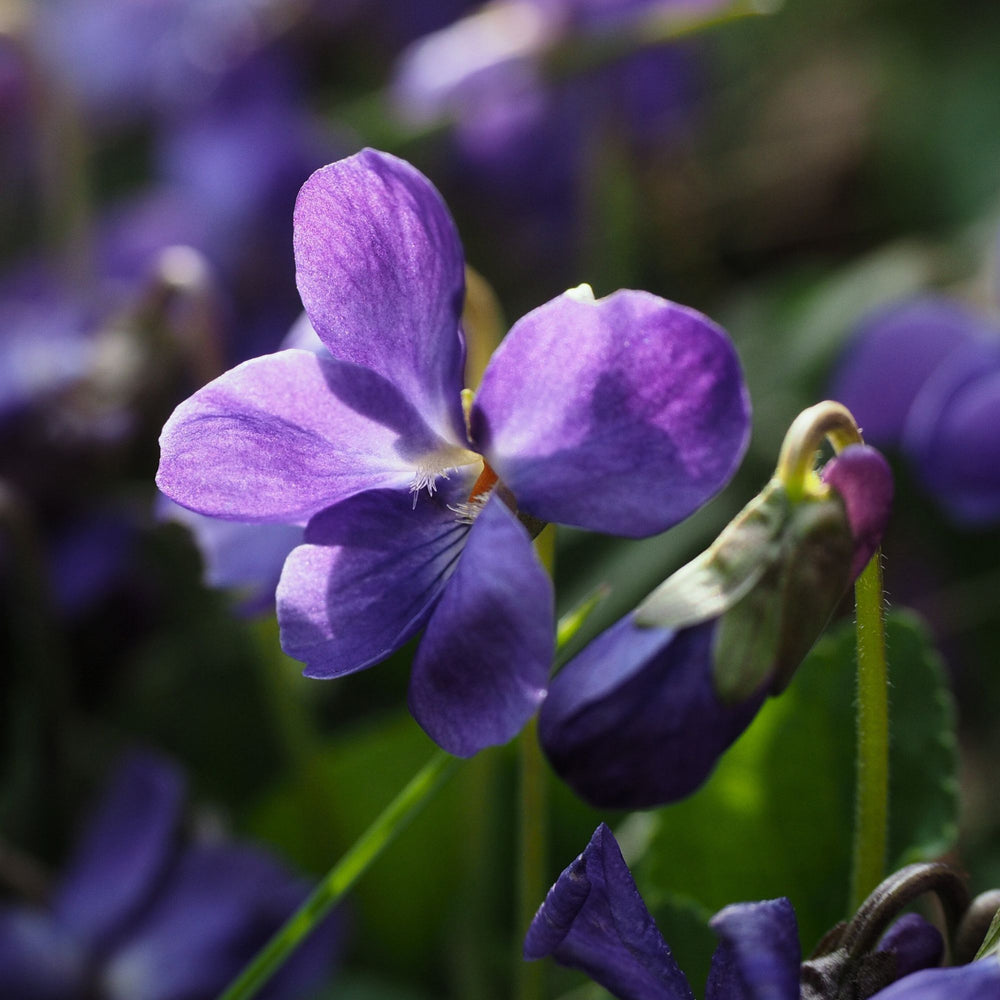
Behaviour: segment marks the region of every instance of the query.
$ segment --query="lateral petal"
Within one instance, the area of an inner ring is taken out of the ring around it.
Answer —
[[[721,754],[749,724],[763,700],[763,692],[731,705],[724,704],[714,690],[711,661],[715,621],[680,630],[637,627],[631,613],[601,634],[563,667],[551,682],[539,716],[539,740],[553,768],[580,796],[598,808],[647,808],[671,802],[690,794],[708,777]]]
[[[410,711],[437,744],[457,756],[471,756],[485,747],[505,743],[518,733],[542,701],[554,653],[554,600],[551,582],[535,553],[527,532],[499,497],[493,495],[475,521],[457,567],[429,621],[413,664],[409,692]]]
[[[161,433],[161,461],[156,481],[162,491],[180,504],[201,514],[248,522],[299,522],[354,494],[379,487],[403,487],[412,480],[419,456],[435,449],[440,443],[400,394],[383,379],[366,370],[301,350],[289,350],[247,361],[216,379],[177,407]]]
[[[305,675],[325,679],[360,670],[388,656],[421,628],[455,568],[470,528],[458,520],[448,505],[463,489],[457,481],[449,488],[440,490],[434,497],[420,494],[414,507],[412,495],[404,491],[378,490],[358,495],[316,516],[306,528],[305,543],[292,551],[285,563],[275,596],[284,652],[306,663]]]
[[[620,291],[598,301],[575,289],[522,317],[499,347],[487,369],[472,411],[472,435],[476,445],[518,499],[518,507],[541,519],[634,538],[660,532],[692,513],[728,481],[743,454],[749,433],[749,402],[735,350],[723,330],[696,311],[641,291]]]
[[[694,1000],[691,988],[649,913],[610,829],[602,822],[582,854],[559,876],[537,913],[525,937],[524,956],[530,960],[551,955],[560,964],[581,970],[622,1000]]]
[[[298,286],[308,317],[333,356],[369,368],[390,381],[442,436],[451,433],[465,439],[460,394],[463,385],[464,347],[459,327],[464,295],[464,257],[455,225],[439,193],[427,178],[409,164],[389,154],[367,149],[315,171],[301,188],[294,214],[294,245]]]

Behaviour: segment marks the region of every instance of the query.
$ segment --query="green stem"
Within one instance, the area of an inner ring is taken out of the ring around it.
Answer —
[[[855,584],[857,632],[857,777],[851,885],[851,911],[856,910],[884,876],[888,834],[889,755],[888,669],[886,660],[880,552],[877,551]]]
[[[413,818],[457,767],[459,760],[439,750],[328,873],[309,897],[275,934],[251,962],[220,996],[219,1000],[246,1000],[257,993],[314,928]]]

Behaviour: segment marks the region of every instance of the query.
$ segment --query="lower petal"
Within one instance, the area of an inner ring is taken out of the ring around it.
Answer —
[[[457,481],[431,496],[403,491],[378,490],[360,494],[316,516],[306,528],[305,543],[294,549],[286,560],[275,596],[284,652],[306,663],[306,676],[331,679],[370,666],[392,653],[420,629],[453,572],[470,527],[459,521],[447,502],[463,495],[463,489]]]
[[[930,969],[917,972],[898,981],[875,995],[871,1000],[996,1000],[1000,995],[1000,962],[994,955],[964,966],[941,969]]]
[[[518,733],[543,699],[554,652],[554,617],[552,585],[533,548],[527,532],[497,495],[492,497],[473,525],[462,558],[430,620],[413,665],[409,696],[410,709],[417,721],[441,747],[459,756],[470,756],[487,746],[505,743]]]

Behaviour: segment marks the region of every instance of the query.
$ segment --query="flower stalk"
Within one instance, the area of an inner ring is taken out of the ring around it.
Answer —
[[[439,750],[404,788],[367,830],[333,867],[299,908],[284,924],[221,996],[218,1000],[247,1000],[257,994],[308,935],[330,911],[415,816],[458,766],[460,760]]]
[[[880,552],[878,548],[855,583],[857,645],[856,774],[854,831],[849,909],[856,910],[884,877],[888,833],[889,743],[888,669],[886,661]],[[826,439],[838,453],[850,445],[862,443],[862,436],[851,413],[839,403],[825,401],[802,412],[791,425],[782,446],[775,475],[784,482],[790,498],[796,501],[823,487],[813,470],[816,453]]]

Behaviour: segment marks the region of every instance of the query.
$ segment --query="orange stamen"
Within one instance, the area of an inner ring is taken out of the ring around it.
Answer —
[[[498,481],[498,476],[488,463],[484,461],[484,466],[482,471],[473,485],[468,498],[470,502],[475,498],[489,492],[495,485]]]

